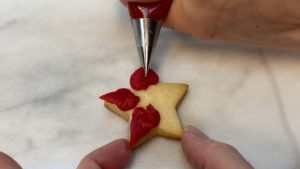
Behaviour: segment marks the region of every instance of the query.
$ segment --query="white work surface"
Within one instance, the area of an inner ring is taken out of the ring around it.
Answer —
[[[127,137],[128,124],[122,119],[105,109],[98,96],[122,87],[129,87],[129,77],[134,70],[139,67],[139,62],[127,10],[116,0],[0,0],[0,150],[12,156],[26,169],[74,169],[82,157],[89,152],[115,139]],[[299,169],[300,121],[300,54],[201,41],[171,30],[162,30],[152,67],[157,71],[163,82],[187,83],[190,87],[188,93],[178,110],[183,125],[193,125],[200,128],[212,138],[233,145],[258,169]],[[191,168],[182,151],[180,142],[161,138],[155,138],[136,150],[129,169],[187,169]]]

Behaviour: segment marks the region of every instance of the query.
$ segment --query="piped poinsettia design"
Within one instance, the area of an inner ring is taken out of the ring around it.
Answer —
[[[150,133],[152,129],[158,127],[160,120],[160,115],[158,111],[150,103],[145,109],[142,107],[136,107],[141,99],[132,93],[129,89],[121,88],[114,92],[107,93],[99,98],[102,99],[112,104],[115,104],[120,110],[125,111],[133,110],[131,122],[130,127],[130,141],[129,143],[130,147],[134,147],[143,137]],[[149,70],[147,75],[145,77],[143,68],[138,68],[132,75],[130,79],[130,84],[133,89],[138,90],[146,90],[149,86],[157,84],[159,82],[159,78],[157,74],[153,70]]]

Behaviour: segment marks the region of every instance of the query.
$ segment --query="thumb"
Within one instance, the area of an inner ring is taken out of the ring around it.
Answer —
[[[77,169],[123,169],[127,165],[130,160],[131,155],[131,151],[128,145],[128,143],[125,139],[121,139],[112,142],[92,152],[85,157],[83,159],[80,163]]]
[[[21,166],[14,160],[7,155],[1,152],[0,153],[0,163],[1,169],[21,169]]]
[[[218,142],[210,139],[203,133],[197,129],[190,126],[185,129],[182,139],[182,145],[184,153],[194,166],[198,169],[254,169],[241,155],[235,148],[230,145]]]

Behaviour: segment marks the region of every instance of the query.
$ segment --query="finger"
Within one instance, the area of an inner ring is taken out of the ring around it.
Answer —
[[[85,157],[83,159],[80,163],[77,169],[122,169],[127,165],[130,160],[131,155],[131,151],[128,145],[128,143],[125,139],[121,139],[112,142],[92,152]]]
[[[182,139],[182,144],[183,150],[187,157],[191,162],[197,169],[254,169],[240,154],[235,148],[229,145],[215,141],[210,139],[203,133],[197,129],[193,127],[187,127],[184,132]]]
[[[21,166],[14,160],[7,155],[1,152],[0,153],[0,166],[1,166],[0,168],[3,169],[21,169]]]

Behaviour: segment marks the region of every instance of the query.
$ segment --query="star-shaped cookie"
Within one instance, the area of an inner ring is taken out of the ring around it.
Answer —
[[[146,89],[140,90],[130,89],[127,91],[132,93],[131,99],[128,99],[130,104],[136,104],[135,108],[143,108],[148,111],[149,105],[156,110],[159,114],[160,120],[157,126],[153,128],[134,145],[133,148],[141,144],[147,140],[155,136],[161,136],[173,139],[180,139],[182,134],[182,129],[178,114],[176,110],[181,101],[184,97],[188,89],[188,85],[184,84],[168,83],[157,83],[149,85]],[[109,101],[105,100],[105,106],[110,110],[129,122],[131,124],[131,128],[129,130],[129,139],[131,139],[132,124],[133,120],[132,119],[134,113],[136,109],[125,109],[118,104],[114,102]],[[135,86],[131,84],[132,88]]]

